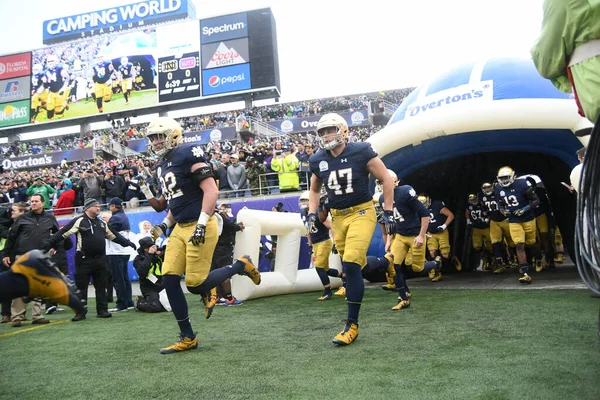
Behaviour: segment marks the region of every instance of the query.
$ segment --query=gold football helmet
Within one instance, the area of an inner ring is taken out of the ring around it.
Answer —
[[[180,124],[172,118],[166,117],[157,117],[148,126],[146,135],[148,139],[151,152],[160,157],[165,155],[183,141],[183,133]]]
[[[468,199],[469,204],[472,205],[477,205],[478,202],[477,195],[473,193],[471,194],[469,194]]]
[[[54,54],[50,54],[47,58],[46,60],[46,64],[48,68],[49,69],[53,69],[57,66],[59,62],[58,57]]]
[[[424,204],[426,208],[429,208],[431,205],[431,199],[428,195],[421,193],[423,194],[419,194],[418,199],[420,202]]]
[[[338,114],[334,113],[329,113],[322,116],[318,121],[316,130],[320,141],[321,147],[326,150],[331,150],[346,142],[349,134],[348,124],[345,119]],[[337,131],[333,140],[326,143],[325,140],[325,136],[322,131],[326,128],[330,128],[335,127]]]
[[[394,187],[397,187],[399,183],[399,180],[395,172],[390,169],[387,169],[388,173],[392,178],[394,183]],[[383,186],[381,181],[377,180],[375,181],[376,185],[375,193],[383,193]]]
[[[304,210],[308,209],[309,205],[309,191],[303,191],[298,200],[299,209]]]
[[[488,196],[492,195],[493,191],[493,185],[490,183],[487,182],[482,184],[481,189],[484,194],[484,195]]]
[[[505,166],[501,168],[500,168],[498,172],[497,179],[498,182],[501,186],[506,187],[510,186],[514,181],[515,179],[515,173],[514,171],[511,167]]]

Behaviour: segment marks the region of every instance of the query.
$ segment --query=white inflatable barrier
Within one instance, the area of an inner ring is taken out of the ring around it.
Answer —
[[[317,273],[313,268],[298,270],[298,259],[301,237],[306,235],[306,230],[299,213],[280,213],[242,208],[237,215],[237,221],[245,224],[245,230],[237,233],[234,251],[234,259],[246,254],[258,265],[261,235],[278,235],[274,272],[261,272],[261,284],[256,287],[248,277],[242,276],[234,276],[231,281],[232,295],[236,298],[243,301],[249,299],[285,294],[308,292],[322,290],[322,285]],[[331,254],[329,259],[330,267],[341,270],[341,262],[339,256]],[[332,289],[341,286],[341,280],[337,278],[330,278]]]

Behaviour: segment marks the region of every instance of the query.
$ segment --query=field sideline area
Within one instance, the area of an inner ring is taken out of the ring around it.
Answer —
[[[29,322],[17,330],[6,324],[0,326],[0,347],[3,360],[0,370],[1,399],[203,399],[378,398],[419,399],[599,399],[600,395],[600,345],[598,339],[598,299],[591,298],[588,290],[413,289],[412,307],[401,311],[392,311],[395,295],[375,288],[367,288],[361,314],[360,334],[355,344],[337,349],[330,340],[343,326],[346,307],[342,297],[325,302],[317,302],[318,292],[251,300],[239,307],[217,307],[210,320],[205,320],[199,296],[188,295],[193,326],[199,333],[199,350],[161,356],[157,350],[176,341],[177,327],[171,313],[145,314],[132,311],[115,314],[111,320],[95,319],[95,306],[92,298],[87,321],[70,323],[71,310],[48,316],[53,324],[32,328]]]

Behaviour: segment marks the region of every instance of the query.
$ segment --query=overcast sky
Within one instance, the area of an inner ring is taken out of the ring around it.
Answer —
[[[364,92],[379,91],[418,85],[450,67],[469,60],[501,56],[513,56],[529,58],[529,50],[539,33],[542,19],[542,0],[397,0],[393,1],[373,0],[358,2],[331,0],[193,0],[198,19],[271,6],[277,23],[282,102]],[[0,54],[8,54],[42,47],[42,24],[44,20],[104,9],[133,2],[125,0],[84,1],[54,0],[50,8],[46,0],[10,1],[12,18],[4,18],[0,27],[0,37],[4,38],[0,47]]]

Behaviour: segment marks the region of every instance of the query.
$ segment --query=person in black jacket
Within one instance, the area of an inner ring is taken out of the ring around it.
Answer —
[[[139,276],[139,283],[142,296],[138,297],[136,307],[137,311],[154,313],[166,311],[160,302],[160,291],[163,290],[162,279],[162,265],[164,258],[164,248],[158,248],[151,237],[144,237],[139,240],[140,247],[138,250],[138,255],[134,258],[133,264]]]
[[[105,191],[106,203],[110,205],[112,198],[122,198],[125,192],[126,186],[124,179],[120,176],[113,174],[112,168],[107,168],[105,171],[105,175],[102,187]]]
[[[129,246],[136,250],[135,244],[110,228],[107,223],[98,218],[100,211],[100,204],[96,199],[90,198],[84,203],[84,214],[77,216],[50,238],[45,248],[51,251],[62,241],[76,233],[75,278],[76,287],[80,290],[82,299],[87,303],[87,291],[90,278],[93,278],[96,295],[96,302],[97,318],[109,318],[113,315],[108,312],[108,304],[106,295],[107,277],[108,272],[105,245],[105,238],[125,247]],[[71,321],[80,321],[86,318],[87,309],[75,316]]]

